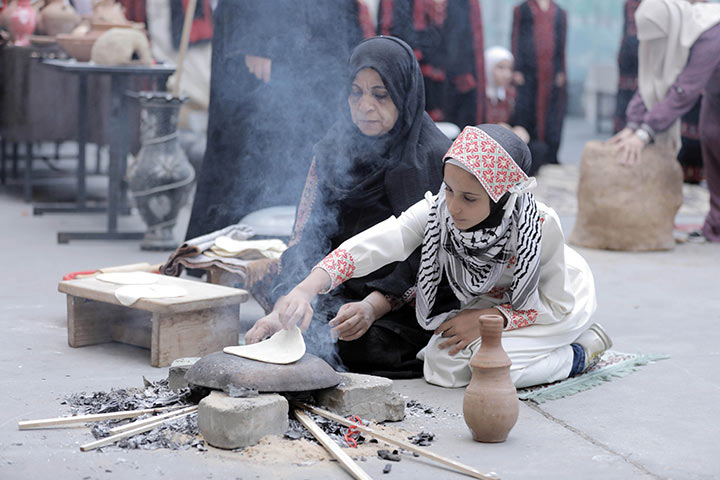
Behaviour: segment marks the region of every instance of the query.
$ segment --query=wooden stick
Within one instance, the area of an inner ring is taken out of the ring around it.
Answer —
[[[187,51],[191,29],[197,3],[197,0],[188,0],[181,37],[177,64],[174,76],[174,83],[172,93],[174,97],[179,97],[180,82],[182,74],[184,59]]]
[[[298,408],[294,408],[293,413],[297,420],[301,422],[305,427],[330,453],[356,480],[372,480],[372,478],[349,456],[307,415]]]
[[[182,414],[183,413],[196,411],[199,408],[195,405],[177,409],[161,415],[152,417],[142,420],[140,420],[110,429],[109,432],[113,434],[121,433],[142,426],[152,423],[155,423],[160,420]]]
[[[167,421],[179,419],[197,412],[192,411],[186,413],[161,420],[156,420],[155,422],[121,433],[92,442],[81,446],[80,449],[85,452],[113,443],[125,438],[149,431]]]
[[[115,419],[120,419],[131,418],[145,414],[166,411],[171,407],[155,408],[106,413],[83,415],[79,415],[67,417],[61,417],[24,421],[19,421],[18,426],[19,430],[38,428],[43,428],[53,426],[73,424]]]
[[[473,468],[451,459],[442,456],[425,449],[404,441],[395,439],[371,428],[355,423],[325,410],[307,404],[299,403],[301,407],[326,418],[346,426],[356,425],[358,430],[369,435],[388,443],[427,457],[467,475],[483,480],[500,480],[495,474],[484,474]]]

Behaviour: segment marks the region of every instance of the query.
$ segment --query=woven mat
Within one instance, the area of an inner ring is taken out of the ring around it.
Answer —
[[[519,389],[518,396],[520,400],[532,401],[538,404],[550,400],[566,397],[594,387],[618,377],[623,377],[635,371],[640,367],[657,360],[667,359],[670,355],[660,354],[625,353],[613,351],[607,351],[601,357],[600,361],[586,372],[580,375],[549,384]]]

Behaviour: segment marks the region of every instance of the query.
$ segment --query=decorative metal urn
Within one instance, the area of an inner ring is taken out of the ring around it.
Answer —
[[[140,214],[148,227],[141,245],[142,250],[174,250],[179,245],[172,233],[179,211],[187,201],[195,176],[195,171],[179,145],[177,127],[179,111],[186,98],[173,97],[169,92],[140,92],[133,95],[139,99],[141,107],[141,141],[142,145],[135,162],[130,167],[128,173],[130,191]]]

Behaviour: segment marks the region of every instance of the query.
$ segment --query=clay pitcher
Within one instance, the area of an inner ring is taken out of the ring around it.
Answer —
[[[479,319],[482,339],[480,348],[471,361],[472,377],[464,395],[463,406],[464,419],[471,431],[474,441],[492,443],[505,441],[510,431],[516,423],[519,412],[519,402],[516,390],[509,373],[511,362],[501,343],[504,320],[501,315],[482,315]]]

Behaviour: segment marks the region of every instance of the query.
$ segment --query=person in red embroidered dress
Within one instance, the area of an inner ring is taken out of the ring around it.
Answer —
[[[273,280],[251,290],[252,294],[265,293],[269,314],[260,319],[246,335],[247,343],[255,343],[282,328],[275,307],[283,302],[279,299],[294,287],[330,249],[391,215],[399,215],[428,190],[436,190],[442,182],[442,156],[450,143],[424,111],[424,89],[419,65],[410,46],[395,37],[375,37],[361,43],[355,48],[349,63],[347,101],[339,119],[315,147],[312,165],[298,210],[289,248],[282,255],[279,273]],[[422,364],[415,356],[431,336],[413,320],[412,297],[420,254],[419,250],[404,261],[388,265],[362,280],[350,279],[332,294],[318,299],[310,330],[304,334],[309,351],[337,366],[341,362],[352,371],[395,377],[418,377],[422,375]],[[451,294],[438,303],[452,305],[456,303]],[[329,323],[343,326],[330,331]]]
[[[521,126],[511,126],[515,104],[516,94],[512,81],[514,59],[510,51],[502,47],[497,46],[489,48],[485,52],[486,84],[485,114],[487,123],[498,124],[514,131],[522,140],[528,143],[530,139],[528,132]]]
[[[421,261],[418,273],[415,315],[420,326],[434,334],[419,356],[424,359],[424,378],[430,383],[446,387],[466,386],[471,378],[470,360],[480,346],[478,315],[492,313],[504,316],[506,321],[502,344],[512,361],[511,375],[517,388],[561,380],[587,370],[612,343],[602,328],[590,322],[596,306],[593,276],[585,260],[565,244],[558,216],[551,208],[535,200],[530,191],[535,185],[535,178],[527,176],[531,164],[529,148],[518,136],[502,126],[485,124],[478,127],[466,127],[445,155],[444,183],[437,195],[430,194],[397,217],[393,216],[344,242],[322,260],[310,274],[275,306],[283,326],[307,328],[312,310],[310,302],[317,294],[329,292],[349,279],[359,279],[388,263],[403,259],[421,245]],[[438,312],[434,309],[443,277],[447,279],[454,294],[460,303],[460,308]],[[336,319],[330,323],[336,329],[342,328],[343,321]]]
[[[514,8],[514,20],[512,32],[512,52],[515,58],[515,83],[518,89],[514,124],[523,126],[529,133],[531,139],[530,146],[533,157],[533,172],[545,164],[558,163],[557,156],[561,139],[566,97],[565,41],[567,27],[566,12],[552,0],[528,0]]]

